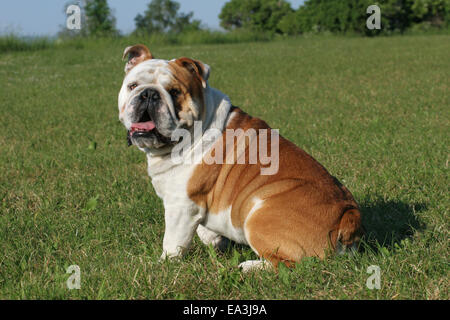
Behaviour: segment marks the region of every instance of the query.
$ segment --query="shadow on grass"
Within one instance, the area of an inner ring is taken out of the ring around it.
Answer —
[[[360,207],[363,218],[362,222],[366,232],[365,241],[370,247],[376,251],[380,247],[385,247],[389,249],[404,239],[412,237],[416,230],[420,231],[425,228],[425,224],[418,219],[416,214],[426,209],[426,205],[421,203],[407,203],[400,201],[390,201],[378,200],[374,202],[360,203]]]
[[[415,231],[419,231],[425,229],[425,224],[418,219],[416,214],[427,209],[426,205],[422,203],[407,203],[400,201],[386,201],[381,199],[374,201],[361,201],[359,205],[362,215],[362,223],[365,230],[365,235],[363,240],[372,252],[378,252],[380,248],[384,247],[389,250],[406,238],[412,237]],[[241,253],[246,252],[251,254],[252,250],[248,246],[236,243],[232,241],[228,241],[219,252],[228,256],[235,250]],[[258,259],[256,253],[252,259]],[[364,245],[359,250],[365,251]]]

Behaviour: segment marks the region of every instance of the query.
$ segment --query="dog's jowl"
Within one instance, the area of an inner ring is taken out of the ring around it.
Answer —
[[[250,246],[261,259],[242,263],[241,267],[245,270],[284,263],[289,266],[306,256],[324,257],[327,252],[339,251],[356,247],[362,235],[361,216],[358,206],[350,192],[321,165],[304,151],[278,134],[278,130],[271,129],[266,122],[245,113],[239,108],[232,106],[228,97],[220,91],[209,86],[210,67],[202,62],[187,58],[174,59],[169,61],[154,58],[147,47],[142,44],[125,48],[124,57],[129,57],[125,67],[126,74],[118,98],[119,118],[128,131],[128,141],[146,153],[148,164],[148,172],[155,190],[164,203],[165,213],[165,229],[162,258],[179,257],[186,253],[196,232],[203,242],[221,248],[229,239]],[[201,124],[201,130],[194,130],[196,122]],[[198,161],[191,161],[194,154],[199,155]],[[177,160],[173,159],[175,149],[182,152],[176,152]]]

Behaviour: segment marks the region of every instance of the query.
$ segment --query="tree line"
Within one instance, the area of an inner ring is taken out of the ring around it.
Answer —
[[[297,10],[293,9],[287,0],[231,0],[225,3],[219,15],[221,27],[228,31],[239,30],[272,34],[297,35],[309,33],[319,33],[326,32],[330,33],[371,35],[401,33],[411,30],[449,29],[450,0],[307,0]],[[185,13],[180,12],[180,4],[173,0],[152,0],[148,5],[146,10],[135,17],[135,29],[132,34],[141,35],[158,33],[171,34],[178,34],[184,32],[198,31],[206,29],[199,20],[193,18],[193,12]],[[84,36],[116,36],[120,34],[116,27],[116,20],[106,0],[84,0],[83,5],[83,22],[85,26],[77,34],[63,29],[59,35],[74,34]],[[381,30],[369,30],[366,26],[366,21],[369,15],[366,11],[367,7],[374,4],[379,6],[381,10]]]

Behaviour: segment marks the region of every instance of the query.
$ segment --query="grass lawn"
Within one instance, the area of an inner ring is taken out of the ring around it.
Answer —
[[[204,61],[212,67],[210,85],[228,94],[233,103],[252,115],[260,117],[313,156],[350,189],[361,207],[364,225],[368,232],[362,252],[354,256],[336,256],[322,260],[306,258],[292,270],[281,269],[279,273],[264,271],[243,275],[236,267],[240,261],[256,257],[249,248],[236,247],[225,253],[218,253],[202,244],[197,236],[189,253],[181,262],[159,263],[164,229],[163,207],[147,176],[145,155],[135,148],[127,148],[125,128],[118,121],[117,96],[123,77],[122,51],[128,43],[110,41],[29,52],[13,52],[0,54],[0,173],[0,299],[348,299],[449,299],[449,184],[450,100],[449,96],[450,36],[406,36],[402,37],[359,38],[317,37],[261,43],[178,46],[149,46],[155,56],[166,59],[187,56]],[[81,268],[81,290],[68,290],[66,268],[74,263]],[[381,288],[372,290],[366,287],[369,265],[378,265],[381,271]]]

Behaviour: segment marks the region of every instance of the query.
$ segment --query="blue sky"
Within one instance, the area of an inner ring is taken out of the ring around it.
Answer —
[[[63,11],[65,3],[77,3],[76,0],[71,1],[67,0],[16,0],[12,1],[4,0],[0,0],[0,33],[14,31],[22,35],[29,36],[40,36],[44,35],[51,36],[56,34],[62,25],[65,25],[66,17]],[[218,15],[222,7],[226,0],[177,0],[181,7],[180,12],[194,12],[194,17],[201,20],[207,26],[215,29],[219,28],[219,22]],[[117,20],[117,26],[122,32],[126,33],[131,32],[134,28],[134,17],[145,10],[150,0],[107,0],[112,9]],[[288,0],[296,10],[305,0]]]

